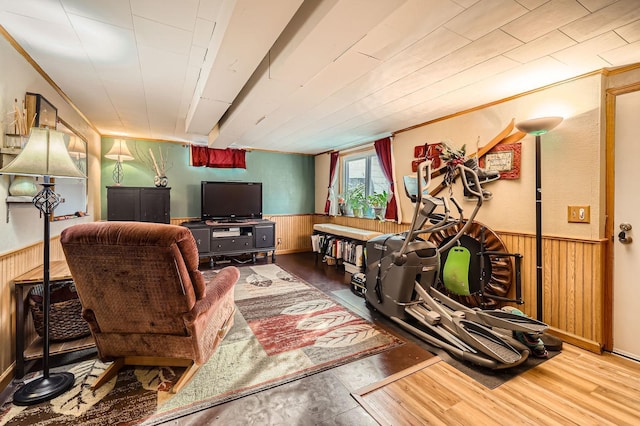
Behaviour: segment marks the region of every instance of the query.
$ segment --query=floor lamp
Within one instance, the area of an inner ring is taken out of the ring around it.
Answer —
[[[536,177],[536,280],[536,296],[537,300],[536,319],[542,322],[543,312],[543,277],[542,254],[542,208],[541,169],[541,135],[547,133],[561,123],[563,119],[562,117],[544,117],[525,121],[515,124],[520,131],[530,134],[535,135],[536,149],[535,147]]]
[[[43,285],[44,289],[43,306],[43,375],[27,383],[15,392],[13,399],[15,405],[32,405],[52,399],[68,390],[74,384],[74,377],[72,373],[65,372],[49,374],[49,327],[50,305],[50,217],[54,210],[61,200],[58,194],[53,192],[51,178],[62,178],[66,177],[81,178],[87,178],[76,166],[70,156],[65,145],[63,133],[43,128],[33,128],[22,152],[9,164],[0,170],[0,174],[34,176],[43,177],[42,190],[34,196],[33,203],[40,211],[44,221]]]

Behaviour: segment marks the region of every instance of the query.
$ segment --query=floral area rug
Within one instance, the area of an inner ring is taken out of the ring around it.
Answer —
[[[403,344],[400,340],[379,329],[343,307],[323,293],[274,264],[241,267],[241,277],[235,288],[236,314],[233,327],[212,357],[178,394],[168,392],[183,370],[169,367],[158,368],[124,367],[118,376],[94,392],[89,386],[107,366],[95,358],[62,369],[74,373],[76,379],[73,389],[50,401],[29,407],[14,406],[9,400],[0,410],[0,425],[43,425],[72,424],[76,425],[155,424],[166,421],[352,361]],[[205,275],[215,274],[215,271],[206,271]]]

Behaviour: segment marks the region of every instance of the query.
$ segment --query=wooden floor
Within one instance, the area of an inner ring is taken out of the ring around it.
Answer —
[[[433,358],[431,364],[407,376],[404,371],[431,359],[427,344],[410,338],[406,334],[400,334],[408,343],[396,349],[181,418],[167,424],[180,425],[210,424],[233,425],[373,425],[378,423],[393,425],[414,425],[435,424],[448,425],[517,424],[640,425],[640,364],[610,354],[596,355],[565,344],[563,351],[551,359],[511,379],[494,389],[489,389],[445,362]],[[321,263],[315,265],[313,254],[279,255],[275,262],[333,297],[348,288],[343,272]],[[346,306],[393,333],[399,331],[393,324],[377,315],[371,314],[362,303]]]
[[[441,360],[419,371],[380,386],[374,386],[356,392],[363,406],[383,425],[422,425],[426,424],[443,425],[528,425],[640,425],[640,367],[637,363],[606,354],[601,357],[566,344],[561,353],[548,361],[510,380],[493,390],[486,388]]]

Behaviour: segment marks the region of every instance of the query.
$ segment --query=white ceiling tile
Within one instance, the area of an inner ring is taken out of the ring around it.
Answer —
[[[457,50],[452,53],[420,70],[418,74],[426,76],[434,83],[450,76],[454,74],[465,70],[494,57],[513,49],[521,44],[519,41],[499,30],[497,30]]]
[[[139,45],[160,49],[183,55],[188,55],[190,49],[192,37],[192,33],[188,31],[179,28],[136,16],[134,16],[134,26],[136,34],[136,38]]]
[[[640,3],[636,0],[620,0],[612,4],[580,19],[559,29],[575,40],[582,42],[604,33],[618,28],[640,19]]]
[[[580,0],[581,4],[591,12],[594,12],[607,6],[619,0]]]
[[[480,0],[453,0],[454,2],[464,8],[468,8],[472,6],[478,2]]]
[[[471,40],[475,40],[512,21],[529,11],[515,1],[509,0],[481,0],[445,24],[445,27]]]
[[[570,47],[555,53],[551,56],[565,64],[573,66],[581,66],[585,64],[595,64],[600,63],[602,68],[610,65],[603,61],[597,56],[601,53],[609,51],[628,44],[623,39],[614,32],[610,31],[578,45]]]
[[[588,14],[588,11],[575,0],[552,0],[510,23],[503,26],[502,30],[516,38],[524,42],[528,42],[538,38],[547,33],[559,27],[572,22]]]
[[[36,57],[41,53],[51,54],[63,58],[86,58],[86,55],[76,34],[66,17],[62,22],[45,21],[11,13],[2,14],[4,21],[1,23],[10,34],[16,33],[21,35],[17,38],[25,41],[34,49],[30,53],[32,57]],[[23,31],[24,28],[28,28],[28,31]],[[50,42],[55,39],[55,43]]]
[[[75,32],[82,41],[82,47],[90,58],[94,66],[101,70],[119,70],[128,71],[131,67],[138,68],[137,48],[133,31],[129,29],[118,26],[105,23],[77,15],[69,15],[69,19]]]
[[[454,32],[444,27],[440,27],[402,52],[403,55],[408,55],[419,58],[429,63],[434,62],[442,58],[471,43],[471,40],[461,36]]]
[[[161,23],[190,31],[194,30],[199,0],[182,0],[178,1],[170,0],[130,0],[133,15],[138,16]]]
[[[631,43],[640,40],[640,19],[627,25],[618,28],[614,31],[628,42]]]
[[[532,10],[548,2],[550,0],[517,0],[521,5],[530,10]]]
[[[66,14],[60,2],[58,1],[48,1],[44,2],[41,0],[22,0],[18,1],[14,0],[0,0],[0,9],[7,12],[37,20],[58,23],[64,23],[67,19]],[[2,24],[6,27],[7,20]],[[29,29],[32,27],[25,27]]]
[[[526,63],[544,56],[549,55],[558,51],[569,47],[576,44],[574,40],[557,30],[554,30],[540,37],[503,54],[507,57],[522,63]]]
[[[640,62],[640,41],[636,41],[636,42],[608,51],[600,53],[600,56],[613,66],[620,66]]]
[[[120,26],[126,28],[133,28],[133,25],[129,0],[119,0],[99,1],[89,2],[85,0],[60,0],[65,10],[68,14],[73,14],[99,21],[105,23]]]
[[[347,2],[322,3],[318,6],[312,2],[303,4],[293,20],[308,17],[312,22],[308,30],[287,36],[288,28],[296,28],[295,22],[287,27],[283,34],[276,42],[271,50],[270,78],[275,79],[294,81],[302,85],[328,64],[336,59],[359,40],[381,20],[401,4],[403,0],[352,0]],[[351,19],[358,10],[358,20]]]
[[[336,61],[331,64],[306,84],[296,90],[284,104],[284,106],[273,111],[253,129],[247,132],[244,136],[246,140],[253,141],[253,136],[257,133],[264,134],[277,130],[282,124],[287,123],[301,113],[308,111],[352,81],[367,73],[380,63],[377,59],[356,52],[352,50],[343,55]]]
[[[426,36],[448,21],[464,9],[447,0],[409,0],[395,10],[377,26],[373,28],[359,41],[355,45],[353,49],[379,59],[387,60]]]

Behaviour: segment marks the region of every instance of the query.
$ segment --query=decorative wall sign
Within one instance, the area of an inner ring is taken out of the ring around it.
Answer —
[[[480,158],[479,163],[480,167],[487,170],[500,172],[500,179],[520,179],[521,157],[521,143],[515,143],[513,144],[500,144],[491,149],[485,156]]]
[[[41,95],[27,92],[25,96],[25,101],[27,112],[27,124],[29,127],[45,127],[51,129],[56,129],[57,125],[57,108],[51,104],[48,100]]]
[[[417,170],[418,165],[426,159],[432,160],[432,171],[440,167],[440,145],[439,141],[438,143],[420,145],[414,146],[414,158],[415,158],[412,162],[412,171],[415,173]]]

